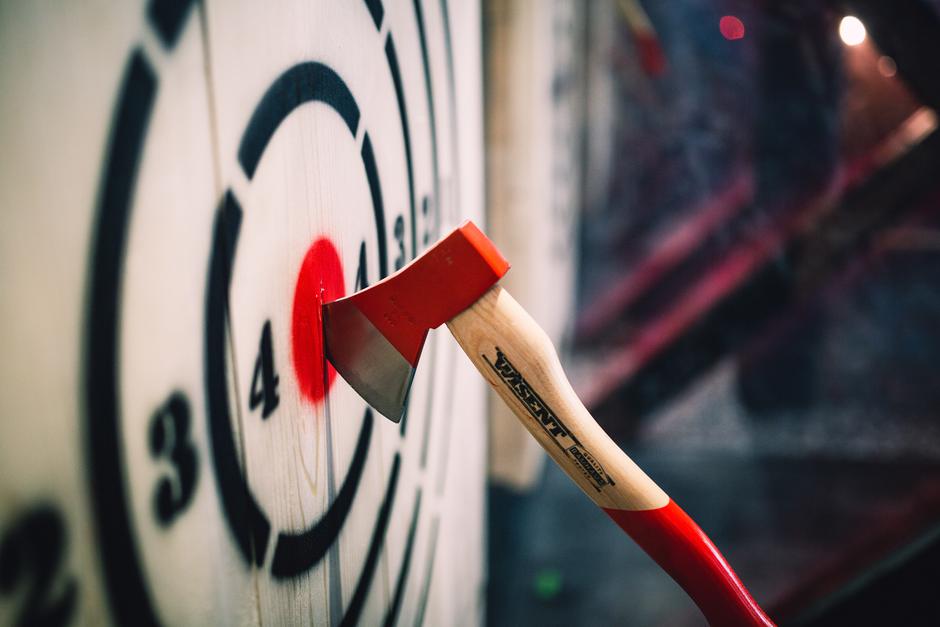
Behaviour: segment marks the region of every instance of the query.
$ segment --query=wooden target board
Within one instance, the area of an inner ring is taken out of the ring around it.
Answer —
[[[328,366],[323,356],[318,305],[374,283],[408,262],[463,218],[482,219],[482,134],[479,8],[474,3],[290,0],[279,2],[154,0],[117,5],[0,3],[0,127],[10,158],[1,162],[0,271],[4,286],[2,340],[8,356],[0,383],[0,624],[474,624],[482,621],[482,533],[485,430],[483,385],[446,333],[433,331],[400,426],[371,410]]]

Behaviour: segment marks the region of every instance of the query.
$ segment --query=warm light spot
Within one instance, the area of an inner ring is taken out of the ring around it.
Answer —
[[[839,33],[840,37],[845,44],[849,46],[855,46],[861,44],[866,39],[866,29],[862,22],[857,18],[853,16],[845,16],[841,21],[839,27]]]
[[[877,67],[880,74],[886,78],[890,78],[895,76],[897,72],[897,67],[895,62],[890,56],[881,56],[877,62]]]
[[[719,24],[720,31],[723,37],[728,40],[735,40],[742,39],[745,34],[745,28],[743,23],[739,18],[729,15],[721,17]]]

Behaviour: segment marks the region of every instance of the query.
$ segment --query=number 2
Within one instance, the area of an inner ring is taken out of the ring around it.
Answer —
[[[55,587],[57,573],[60,569],[66,549],[65,529],[60,512],[48,505],[39,505],[21,515],[0,539],[0,596],[10,596],[16,589],[18,584],[31,576],[32,586],[26,594],[21,611],[14,623],[18,625],[65,625],[72,619],[76,608],[77,585],[73,577],[69,576],[55,597],[50,592]]]

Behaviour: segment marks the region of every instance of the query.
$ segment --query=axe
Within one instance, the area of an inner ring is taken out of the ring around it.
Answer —
[[[345,380],[375,409],[397,423],[401,419],[412,379],[429,330],[446,323],[456,340],[488,382],[560,467],[600,507],[689,594],[712,625],[773,625],[742,584],[723,556],[695,522],[658,487],[605,433],[577,397],[565,375],[551,341],[534,320],[497,282],[510,268],[495,245],[469,220],[393,275],[360,292],[323,305],[325,355]]]

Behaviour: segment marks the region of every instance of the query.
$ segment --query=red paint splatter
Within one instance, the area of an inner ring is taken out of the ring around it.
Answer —
[[[719,24],[720,31],[723,37],[728,40],[736,40],[743,39],[745,35],[745,27],[743,23],[738,17],[727,15],[721,18]]]
[[[336,373],[332,366],[327,363],[324,355],[321,308],[322,304],[344,296],[345,291],[341,261],[334,245],[327,238],[319,238],[312,243],[305,256],[296,283],[292,312],[292,361],[302,397],[312,403],[317,403],[323,398],[335,379]],[[328,370],[324,377],[324,366]]]

